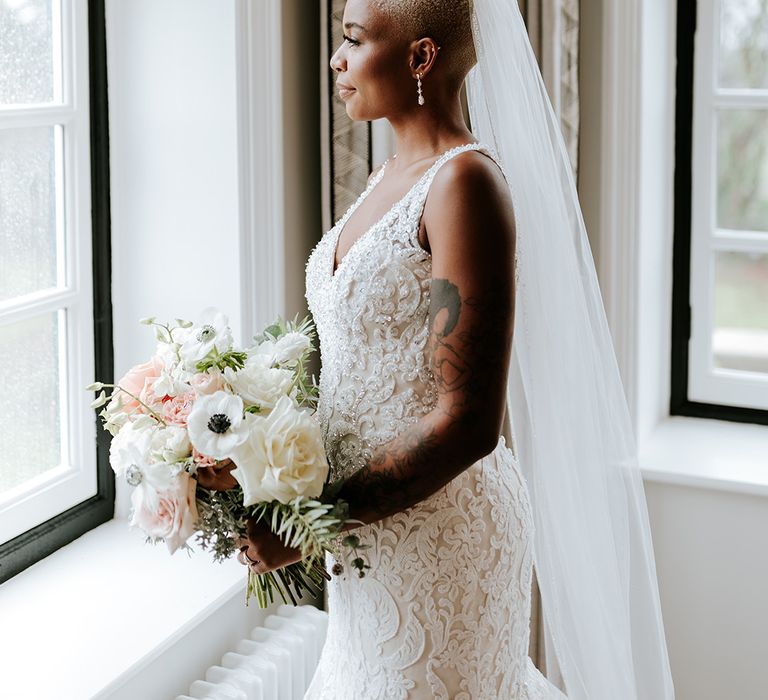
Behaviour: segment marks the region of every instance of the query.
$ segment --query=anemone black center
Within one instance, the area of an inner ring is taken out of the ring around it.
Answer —
[[[215,329],[210,325],[205,325],[197,332],[197,340],[200,342],[204,342],[212,338],[215,334]]]
[[[211,416],[207,425],[208,429],[215,433],[222,434],[226,432],[231,426],[230,418],[225,414],[218,413]]]

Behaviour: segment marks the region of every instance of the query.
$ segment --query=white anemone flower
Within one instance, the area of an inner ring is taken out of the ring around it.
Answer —
[[[177,465],[171,464],[164,462],[155,462],[138,465],[133,465],[126,471],[126,479],[130,485],[136,486],[139,490],[156,494],[170,490],[182,468]]]
[[[233,348],[233,339],[227,316],[214,308],[209,308],[202,313],[200,323],[189,329],[187,336],[179,350],[181,358],[188,369],[193,369],[196,364],[205,358],[214,350],[221,354]]]
[[[244,404],[240,397],[224,391],[218,391],[212,394],[198,398],[186,421],[191,443],[197,451],[206,456],[221,460],[229,457],[236,446],[243,442],[247,436],[247,427],[243,419]]]
[[[110,446],[110,464],[117,477],[140,471],[150,460],[151,442],[154,430],[145,428],[143,422],[138,422],[128,423],[122,427],[112,440]]]

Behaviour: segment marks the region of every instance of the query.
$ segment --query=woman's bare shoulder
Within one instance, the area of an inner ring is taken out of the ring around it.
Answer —
[[[429,196],[436,199],[465,194],[487,193],[487,200],[498,198],[500,204],[510,202],[509,189],[501,169],[494,159],[481,151],[469,150],[458,154],[443,164],[436,173],[431,186]]]
[[[508,244],[514,239],[515,229],[513,205],[509,187],[499,166],[492,158],[478,151],[470,150],[459,154],[442,165],[436,173],[427,196],[423,219],[430,247],[434,246],[439,236],[446,243],[455,243],[457,237],[472,236],[474,245],[497,244],[504,238]]]

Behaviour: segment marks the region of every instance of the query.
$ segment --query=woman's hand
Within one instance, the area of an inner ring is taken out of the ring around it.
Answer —
[[[226,459],[210,467],[199,467],[196,472],[198,484],[202,487],[211,490],[228,490],[236,487],[239,485],[237,481],[230,473],[237,468],[236,464],[229,459]]]
[[[287,547],[279,536],[274,534],[264,522],[249,518],[247,522],[247,538],[238,538],[237,545],[240,550],[237,561],[248,566],[253,573],[263,574],[302,560],[300,549]]]

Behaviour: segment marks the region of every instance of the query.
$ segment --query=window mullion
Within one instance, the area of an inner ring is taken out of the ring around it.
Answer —
[[[711,241],[711,249],[714,251],[726,251],[768,254],[768,232],[739,231],[723,229],[717,229]]]
[[[26,320],[45,313],[49,313],[62,308],[70,308],[79,304],[82,299],[82,294],[74,289],[61,288],[42,291],[4,302],[0,303],[0,327],[13,323]]]
[[[17,128],[38,127],[62,125],[67,126],[77,119],[77,113],[75,109],[69,106],[52,105],[48,106],[16,108],[0,108],[0,128]]]

